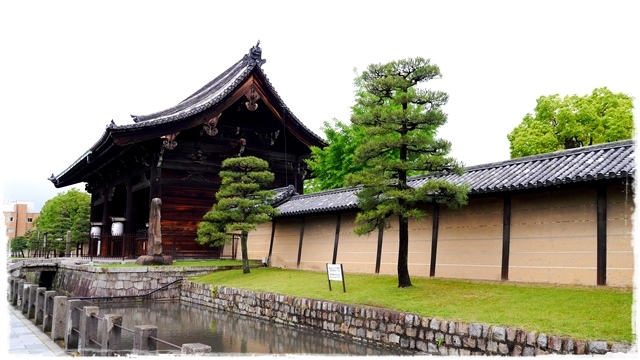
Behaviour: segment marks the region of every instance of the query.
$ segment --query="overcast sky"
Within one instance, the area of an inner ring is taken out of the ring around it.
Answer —
[[[536,99],[543,95],[585,95],[600,86],[635,97],[635,118],[640,97],[639,10],[638,1],[371,1],[148,1],[57,1],[2,1],[0,12],[2,47],[0,89],[2,98],[1,153],[3,200],[34,201],[37,209],[58,193],[69,188],[56,189],[46,177],[62,172],[97,141],[112,119],[119,125],[131,123],[130,114],[142,115],[162,110],[178,103],[240,59],[259,40],[266,61],[262,68],[288,107],[309,128],[323,137],[322,123],[336,119],[348,122],[353,98],[354,68],[362,72],[368,64],[421,56],[440,66],[443,77],[428,86],[449,93],[448,122],[438,134],[453,143],[452,155],[468,166],[509,159],[509,145],[506,136],[535,106]]]

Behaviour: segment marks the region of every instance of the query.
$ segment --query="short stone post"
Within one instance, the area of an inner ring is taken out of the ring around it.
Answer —
[[[17,307],[19,304],[20,294],[20,290],[22,289],[23,283],[22,285],[23,280],[19,279],[15,279],[13,287],[14,287],[13,293],[12,304]]]
[[[83,304],[83,300],[72,299],[74,300],[68,300],[67,325],[65,336],[65,350],[78,349],[79,345],[79,330],[81,314],[81,307]]]
[[[122,325],[122,315],[116,314],[105,314],[102,323],[102,337],[101,342],[102,356],[112,356],[120,350],[122,328],[119,327]]]
[[[55,291],[45,291],[44,295],[43,320],[43,324],[42,329],[44,333],[51,331],[54,306],[54,297],[56,293]]]
[[[9,303],[14,306],[16,305],[16,300],[17,302],[16,295],[16,291],[17,279],[13,278],[11,278],[9,287],[10,291],[10,295],[8,299]]]
[[[140,355],[149,355],[150,352],[154,353],[157,349],[157,341],[150,337],[157,337],[157,326],[149,325],[139,325],[134,327],[133,346],[133,353]]]
[[[199,343],[189,343],[187,344],[183,344],[181,348],[181,354],[188,355],[208,354],[211,353],[211,346]]]
[[[70,257],[71,255],[71,241],[72,239],[71,232],[69,229],[66,234],[66,242],[65,253],[65,257]]]
[[[84,306],[82,310],[82,314],[80,318],[79,333],[79,341],[78,352],[82,355],[80,356],[90,355],[89,350],[101,347],[101,345],[95,346],[94,342],[97,342],[98,325],[99,321],[98,320],[99,308],[96,306]]]
[[[16,287],[16,304],[14,304],[18,307],[21,307],[23,302],[22,299],[23,299],[24,287],[24,283],[25,283],[24,279],[20,279],[17,284]]]
[[[53,301],[53,312],[51,328],[51,334],[50,336],[53,341],[61,340],[65,340],[68,326],[67,327],[68,311],[69,306],[68,303],[68,298],[65,296],[54,296]]]
[[[26,314],[27,319],[31,319],[35,317],[36,303],[36,301],[38,285],[32,284],[31,284],[29,288],[29,296],[28,307],[27,316]]]
[[[45,298],[44,296],[46,289],[46,287],[37,287],[36,292],[34,323],[37,326],[42,324],[44,316],[44,302]]]
[[[22,292],[21,309],[22,313],[26,315],[28,312],[29,301],[30,295],[30,290],[31,284],[25,282],[23,286]]]
[[[15,287],[16,279],[12,277],[11,276],[8,280],[9,283],[8,286],[9,291],[7,301],[8,299],[8,302],[14,305],[13,302],[15,290]]]

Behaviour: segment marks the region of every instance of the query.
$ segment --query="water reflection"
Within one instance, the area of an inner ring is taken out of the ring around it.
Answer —
[[[154,325],[158,327],[158,338],[179,346],[185,343],[201,343],[212,346],[212,353],[259,354],[315,354],[338,355],[399,355],[408,353],[371,344],[358,343],[337,337],[243,316],[238,314],[228,313],[198,305],[176,301],[147,301],[145,302],[117,302],[95,303],[100,309],[100,316],[110,313],[122,315],[124,328],[133,329],[137,325]],[[131,333],[122,331],[122,349],[132,349],[133,337]],[[180,351],[173,347],[158,342],[159,353],[175,353]]]

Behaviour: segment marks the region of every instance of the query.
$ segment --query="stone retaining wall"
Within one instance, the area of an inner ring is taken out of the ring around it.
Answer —
[[[517,328],[445,320],[363,306],[357,306],[328,301],[324,301],[283,295],[195,283],[190,281],[182,281],[180,300],[280,323],[285,323],[294,326],[304,327],[338,336],[379,345],[413,350],[419,353],[446,355],[482,355],[527,356],[550,354],[604,354],[610,352],[637,352],[631,343],[609,343],[605,341],[584,341],[563,337],[553,336]]]
[[[146,294],[163,286],[184,278],[206,274],[218,270],[227,269],[227,267],[144,267],[110,268],[96,267],[85,265],[60,264],[54,279],[53,287],[60,291],[64,290],[68,295],[76,297],[131,296]],[[176,284],[151,295],[150,298],[155,299],[180,298],[180,285]]]

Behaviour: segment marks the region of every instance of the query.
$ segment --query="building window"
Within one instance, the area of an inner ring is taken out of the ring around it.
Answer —
[[[12,228],[7,228],[7,233],[13,233],[14,231],[14,229]]]
[[[11,222],[15,221],[14,220],[14,217],[12,216],[10,216],[8,221]]]
[[[33,221],[33,218],[27,218],[27,222],[30,223],[34,222]]]

